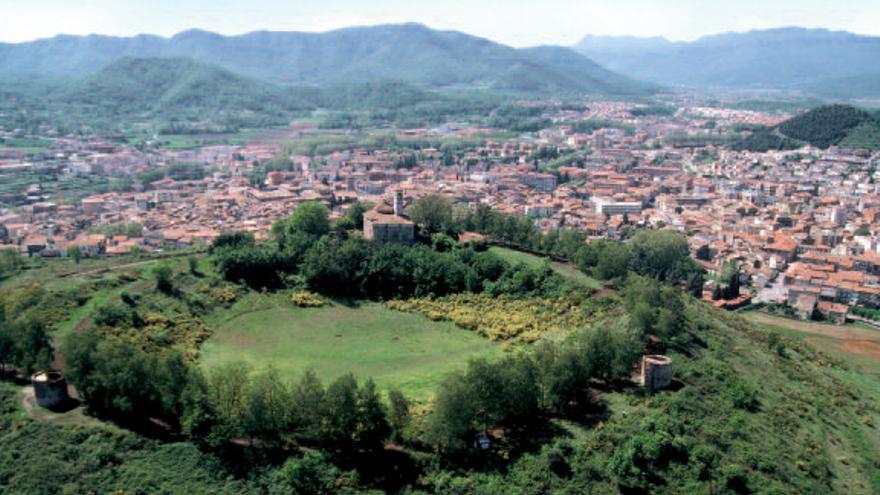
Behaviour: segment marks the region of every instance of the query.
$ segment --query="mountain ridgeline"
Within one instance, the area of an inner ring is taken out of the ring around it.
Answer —
[[[818,29],[783,28],[741,33],[728,33],[704,37],[692,42],[671,42],[663,38],[608,37],[586,36],[574,48],[610,70],[632,77],[668,86],[738,88],[765,88],[795,90],[830,98],[880,97],[880,66],[876,63],[880,55],[880,38]]]
[[[636,82],[609,71],[570,49],[561,47],[521,50],[455,31],[437,31],[416,23],[342,29],[323,33],[261,31],[238,36],[226,36],[192,29],[169,38],[145,35],[127,38],[103,36],[62,36],[21,44],[0,44],[0,76],[40,78],[78,78],[90,75],[122,57],[186,57],[262,81],[298,86],[335,85],[393,80],[427,88],[463,87],[536,92],[643,94],[651,92],[654,86]]]

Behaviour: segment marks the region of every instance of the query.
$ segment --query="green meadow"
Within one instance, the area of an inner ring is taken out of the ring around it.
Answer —
[[[245,362],[257,373],[272,367],[289,380],[298,379],[307,369],[313,369],[325,382],[349,372],[362,379],[372,377],[381,389],[396,387],[413,398],[427,399],[447,374],[464,368],[469,359],[479,356],[493,358],[503,352],[499,345],[447,322],[435,322],[418,315],[391,310],[378,303],[366,302],[353,306],[335,303],[321,308],[297,308],[279,296],[251,295],[227,310],[211,316],[208,321],[215,334],[202,346],[200,361],[207,370],[233,362]]]

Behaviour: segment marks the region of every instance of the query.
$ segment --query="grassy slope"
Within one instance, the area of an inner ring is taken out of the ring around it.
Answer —
[[[79,493],[167,493],[216,494],[251,493],[255,490],[245,482],[228,479],[215,458],[201,453],[193,444],[179,443],[162,444],[82,415],[79,409],[60,415],[54,415],[39,407],[39,421],[27,419],[21,404],[20,387],[0,381],[0,493],[30,494]]]
[[[551,477],[541,488],[547,492],[591,489],[603,493],[618,493],[616,484],[608,484],[610,459],[634,448],[650,466],[650,493],[667,494],[692,493],[826,493],[869,494],[880,493],[880,459],[876,454],[880,448],[880,402],[876,396],[880,380],[858,372],[796,340],[786,338],[783,355],[768,350],[767,337],[770,331],[754,327],[740,316],[692,303],[688,312],[698,344],[685,352],[669,351],[681,388],[648,395],[616,392],[601,396],[611,415],[599,425],[572,433],[579,449],[573,483]],[[754,394],[755,404],[750,408],[736,405],[737,388],[743,385]],[[727,478],[727,482],[713,486],[701,480]],[[639,485],[629,477],[630,487]],[[521,480],[512,478],[511,483],[519,485]]]
[[[836,493],[880,493],[880,458],[876,454],[880,449],[880,377],[878,364],[847,353],[835,345],[822,345],[837,340],[827,335],[812,333],[795,333],[790,327],[770,324],[763,317],[752,326],[746,323],[757,318],[747,313],[745,318],[729,314],[723,315],[723,321],[739,332],[725,337],[734,353],[727,361],[740,362],[740,372],[751,377],[759,387],[762,400],[760,413],[775,418],[766,425],[777,424],[777,429],[768,428],[760,434],[784,442],[788,433],[793,435],[790,446],[805,445],[807,439],[816,439],[816,446],[794,457],[795,465],[804,471],[812,460],[827,462],[831,472],[832,487]],[[786,349],[782,357],[761,348],[760,343],[770,333],[786,336]],[[818,340],[810,340],[809,335],[817,336]]]
[[[773,390],[767,384],[773,384],[783,394],[766,401],[767,413],[773,414],[774,410],[785,411],[792,421],[802,420],[798,428],[805,433],[809,431],[820,441],[819,448],[827,453],[832,469],[832,486],[840,493],[880,493],[880,459],[876,455],[880,446],[880,411],[877,392],[880,388],[880,378],[858,373],[847,363],[828,359],[824,353],[815,351],[811,346],[789,345],[784,357],[777,356],[757,346],[745,351],[743,347],[754,343],[756,337],[761,338],[762,328],[745,331],[743,342],[732,350],[747,352],[756,366],[742,369],[742,373],[753,373],[761,389],[768,392]],[[809,461],[810,452],[803,452],[801,461]],[[768,429],[765,435],[772,436],[775,432]],[[734,327],[744,328],[737,321]]]
[[[210,316],[207,323],[216,332],[202,347],[201,362],[208,369],[230,362],[244,361],[259,371],[271,366],[290,379],[297,379],[306,369],[313,368],[325,381],[350,371],[363,380],[371,376],[381,388],[399,387],[408,395],[422,399],[427,398],[447,373],[463,368],[468,359],[480,355],[490,357],[500,354],[500,347],[471,332],[457,328],[451,323],[433,322],[421,316],[394,311],[375,303],[365,303],[356,308],[337,304],[321,308],[296,308],[281,296],[250,295],[228,310]]]
[[[831,338],[810,325],[808,336],[782,325],[792,321],[762,322],[759,329],[740,316],[693,305],[689,311],[694,333],[704,343],[685,353],[670,352],[675,361],[676,376],[685,387],[645,397],[631,393],[606,393],[603,398],[612,414],[602,425],[573,427],[579,460],[568,489],[596,487],[585,478],[609,477],[602,460],[627,447],[626,441],[639,432],[664,432],[692,453],[688,463],[675,462],[654,468],[668,484],[656,493],[693,493],[698,487],[685,484],[704,461],[713,469],[747,469],[752,480],[749,489],[771,493],[880,493],[880,378],[857,361],[836,353],[829,357],[802,342],[820,344]],[[209,323],[219,331],[203,350],[207,364],[213,344],[230,337],[221,361],[247,358],[252,349],[235,346],[256,336],[274,339],[252,356],[261,367],[269,357],[284,376],[295,377],[306,359],[323,360],[333,374],[344,372],[338,364],[350,364],[359,378],[375,377],[380,385],[398,384],[415,397],[434,390],[436,381],[453,361],[455,370],[474,352],[497,353],[501,351],[468,332],[416,316],[393,312],[369,303],[357,309],[339,305],[317,309],[296,309],[280,296],[251,294],[226,311],[213,315]],[[106,492],[137,487],[147,492],[178,491],[209,493],[244,489],[235,482],[224,482],[190,444],[155,444],[129,433],[110,432],[104,428],[30,422],[16,412],[4,416],[22,424],[12,429],[0,416],[0,467],[0,485],[20,494],[46,487],[47,492],[94,490]],[[753,412],[730,406],[728,389],[737,378],[755,386],[758,405]],[[785,350],[781,356],[768,350],[767,337],[773,331],[785,336]],[[38,477],[35,465],[55,473],[49,485],[36,486],[30,482]],[[408,351],[428,352],[428,359],[408,360]]]
[[[880,346],[880,330],[859,324],[849,324],[845,326],[841,326],[794,320],[759,312],[750,311],[742,314],[746,319],[757,326],[807,343],[827,354],[846,363],[859,372],[869,374],[880,380],[880,359],[873,357],[867,352],[852,352],[857,350],[867,351],[869,347]],[[853,347],[844,347],[845,343],[856,341]],[[858,344],[863,344],[860,350]]]
[[[539,266],[548,259],[531,254],[501,247],[491,247],[490,251],[494,253],[509,263],[523,263],[531,267]],[[583,284],[584,286],[597,289],[601,287],[601,282],[585,274],[569,264],[556,262],[551,262],[550,265],[557,273],[570,280]]]
[[[840,143],[841,146],[855,148],[865,148],[873,150],[880,150],[880,124],[874,122],[869,123],[864,123],[850,130],[848,134]]]

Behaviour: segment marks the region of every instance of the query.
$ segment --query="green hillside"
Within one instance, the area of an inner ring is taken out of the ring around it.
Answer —
[[[864,123],[873,123],[874,120],[868,112],[846,105],[827,105],[814,109],[790,119],[780,124],[778,128],[781,133],[791,138],[807,142],[821,148],[826,148],[846,138],[850,131]]]
[[[69,86],[53,95],[58,101],[93,111],[97,114],[113,114],[122,119],[133,117],[172,117],[180,119],[205,118],[221,118],[225,116],[255,116],[278,121],[293,112],[304,110],[314,106],[275,86],[240,76],[229,71],[183,58],[123,58],[111,64],[96,74]]]
[[[152,122],[173,132],[222,132],[235,131],[242,127],[261,127],[287,124],[291,119],[309,115],[318,108],[334,111],[372,113],[378,123],[413,115],[422,118],[460,113],[500,99],[493,95],[448,92],[440,93],[395,80],[343,84],[324,87],[288,87],[244,77],[222,68],[183,58],[137,58],[127,57],[110,64],[98,73],[74,82],[37,82],[19,79],[7,79],[0,90],[0,110],[7,118],[6,126],[30,128],[46,124],[64,129],[84,126],[101,129],[117,129],[133,123]]]
[[[880,459],[875,455],[880,444],[880,383],[875,376],[859,373],[855,368],[774,330],[756,327],[736,315],[720,312],[691,300],[684,307],[685,328],[666,352],[674,361],[676,385],[672,389],[651,394],[636,388],[596,384],[588,410],[533,425],[524,433],[507,430],[520,444],[503,443],[499,450],[470,461],[458,461],[412,446],[397,454],[370,453],[354,458],[344,453],[277,453],[292,458],[282,465],[265,457],[270,452],[258,446],[218,449],[178,439],[157,440],[82,416],[82,408],[58,415],[25,409],[25,389],[8,382],[0,383],[0,484],[11,493],[170,492],[185,488],[188,493],[284,493],[318,487],[325,493],[348,493],[372,489],[393,492],[406,488],[423,493],[569,493],[874,494],[880,490]],[[239,340],[253,346],[265,335],[241,327]],[[175,276],[174,283],[189,292],[186,275]],[[338,347],[332,334],[327,336],[326,353]],[[135,296],[144,305],[152,289]],[[276,315],[281,318],[292,309],[281,306]],[[297,378],[280,369],[284,380]],[[41,476],[43,469],[52,469],[52,477]],[[614,296],[617,308],[624,303]],[[602,325],[618,325],[607,319]]]
[[[852,106],[836,104],[818,107],[789,119],[775,127],[758,129],[733,145],[734,149],[756,151],[795,149],[805,144],[823,148],[835,145],[855,148],[880,149],[880,117],[873,115],[866,111]]]
[[[0,292],[0,357],[27,372],[48,366],[55,345],[65,374],[84,402],[71,410],[48,411],[34,404],[32,388],[10,379],[0,383],[0,487],[11,493],[175,493],[355,493],[368,491],[400,493],[804,494],[874,494],[880,492],[880,382],[855,339],[826,354],[807,344],[834,345],[832,340],[802,340],[776,328],[790,323],[752,319],[721,311],[681,291],[681,286],[702,288],[703,270],[690,258],[685,237],[669,231],[640,230],[625,243],[545,236],[523,222],[524,239],[511,235],[502,216],[480,228],[490,239],[541,245],[560,258],[579,260],[578,267],[548,263],[514,252],[451,242],[407,245],[371,242],[349,232],[345,221],[329,222],[329,210],[317,203],[305,203],[276,229],[276,239],[260,241],[245,233],[223,235],[205,252],[184,259],[170,251],[150,267],[117,261],[103,273],[61,258],[15,273]],[[670,356],[674,380],[664,390],[646,390],[636,379],[637,362],[646,353]],[[603,279],[602,288],[571,272],[576,269]],[[40,478],[41,469],[52,469],[51,477]]]

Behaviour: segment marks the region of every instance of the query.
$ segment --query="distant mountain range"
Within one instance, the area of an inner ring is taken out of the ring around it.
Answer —
[[[471,87],[514,91],[624,94],[647,94],[656,86],[637,82],[607,70],[575,51],[561,47],[517,49],[456,31],[438,31],[419,24],[402,24],[342,29],[323,33],[285,32],[255,32],[239,36],[226,36],[199,30],[186,31],[169,38],[146,35],[126,37],[60,35],[53,38],[18,44],[0,44],[0,77],[59,79],[78,78],[91,75],[123,57],[185,57],[261,81],[298,86],[347,84],[393,80],[428,88]]]
[[[704,37],[692,42],[671,42],[663,38],[608,37],[586,36],[573,48],[605,67],[630,77],[670,86],[740,88],[758,88],[799,90],[820,96],[840,98],[880,97],[880,38],[822,29],[782,28],[741,33],[728,33]]]

